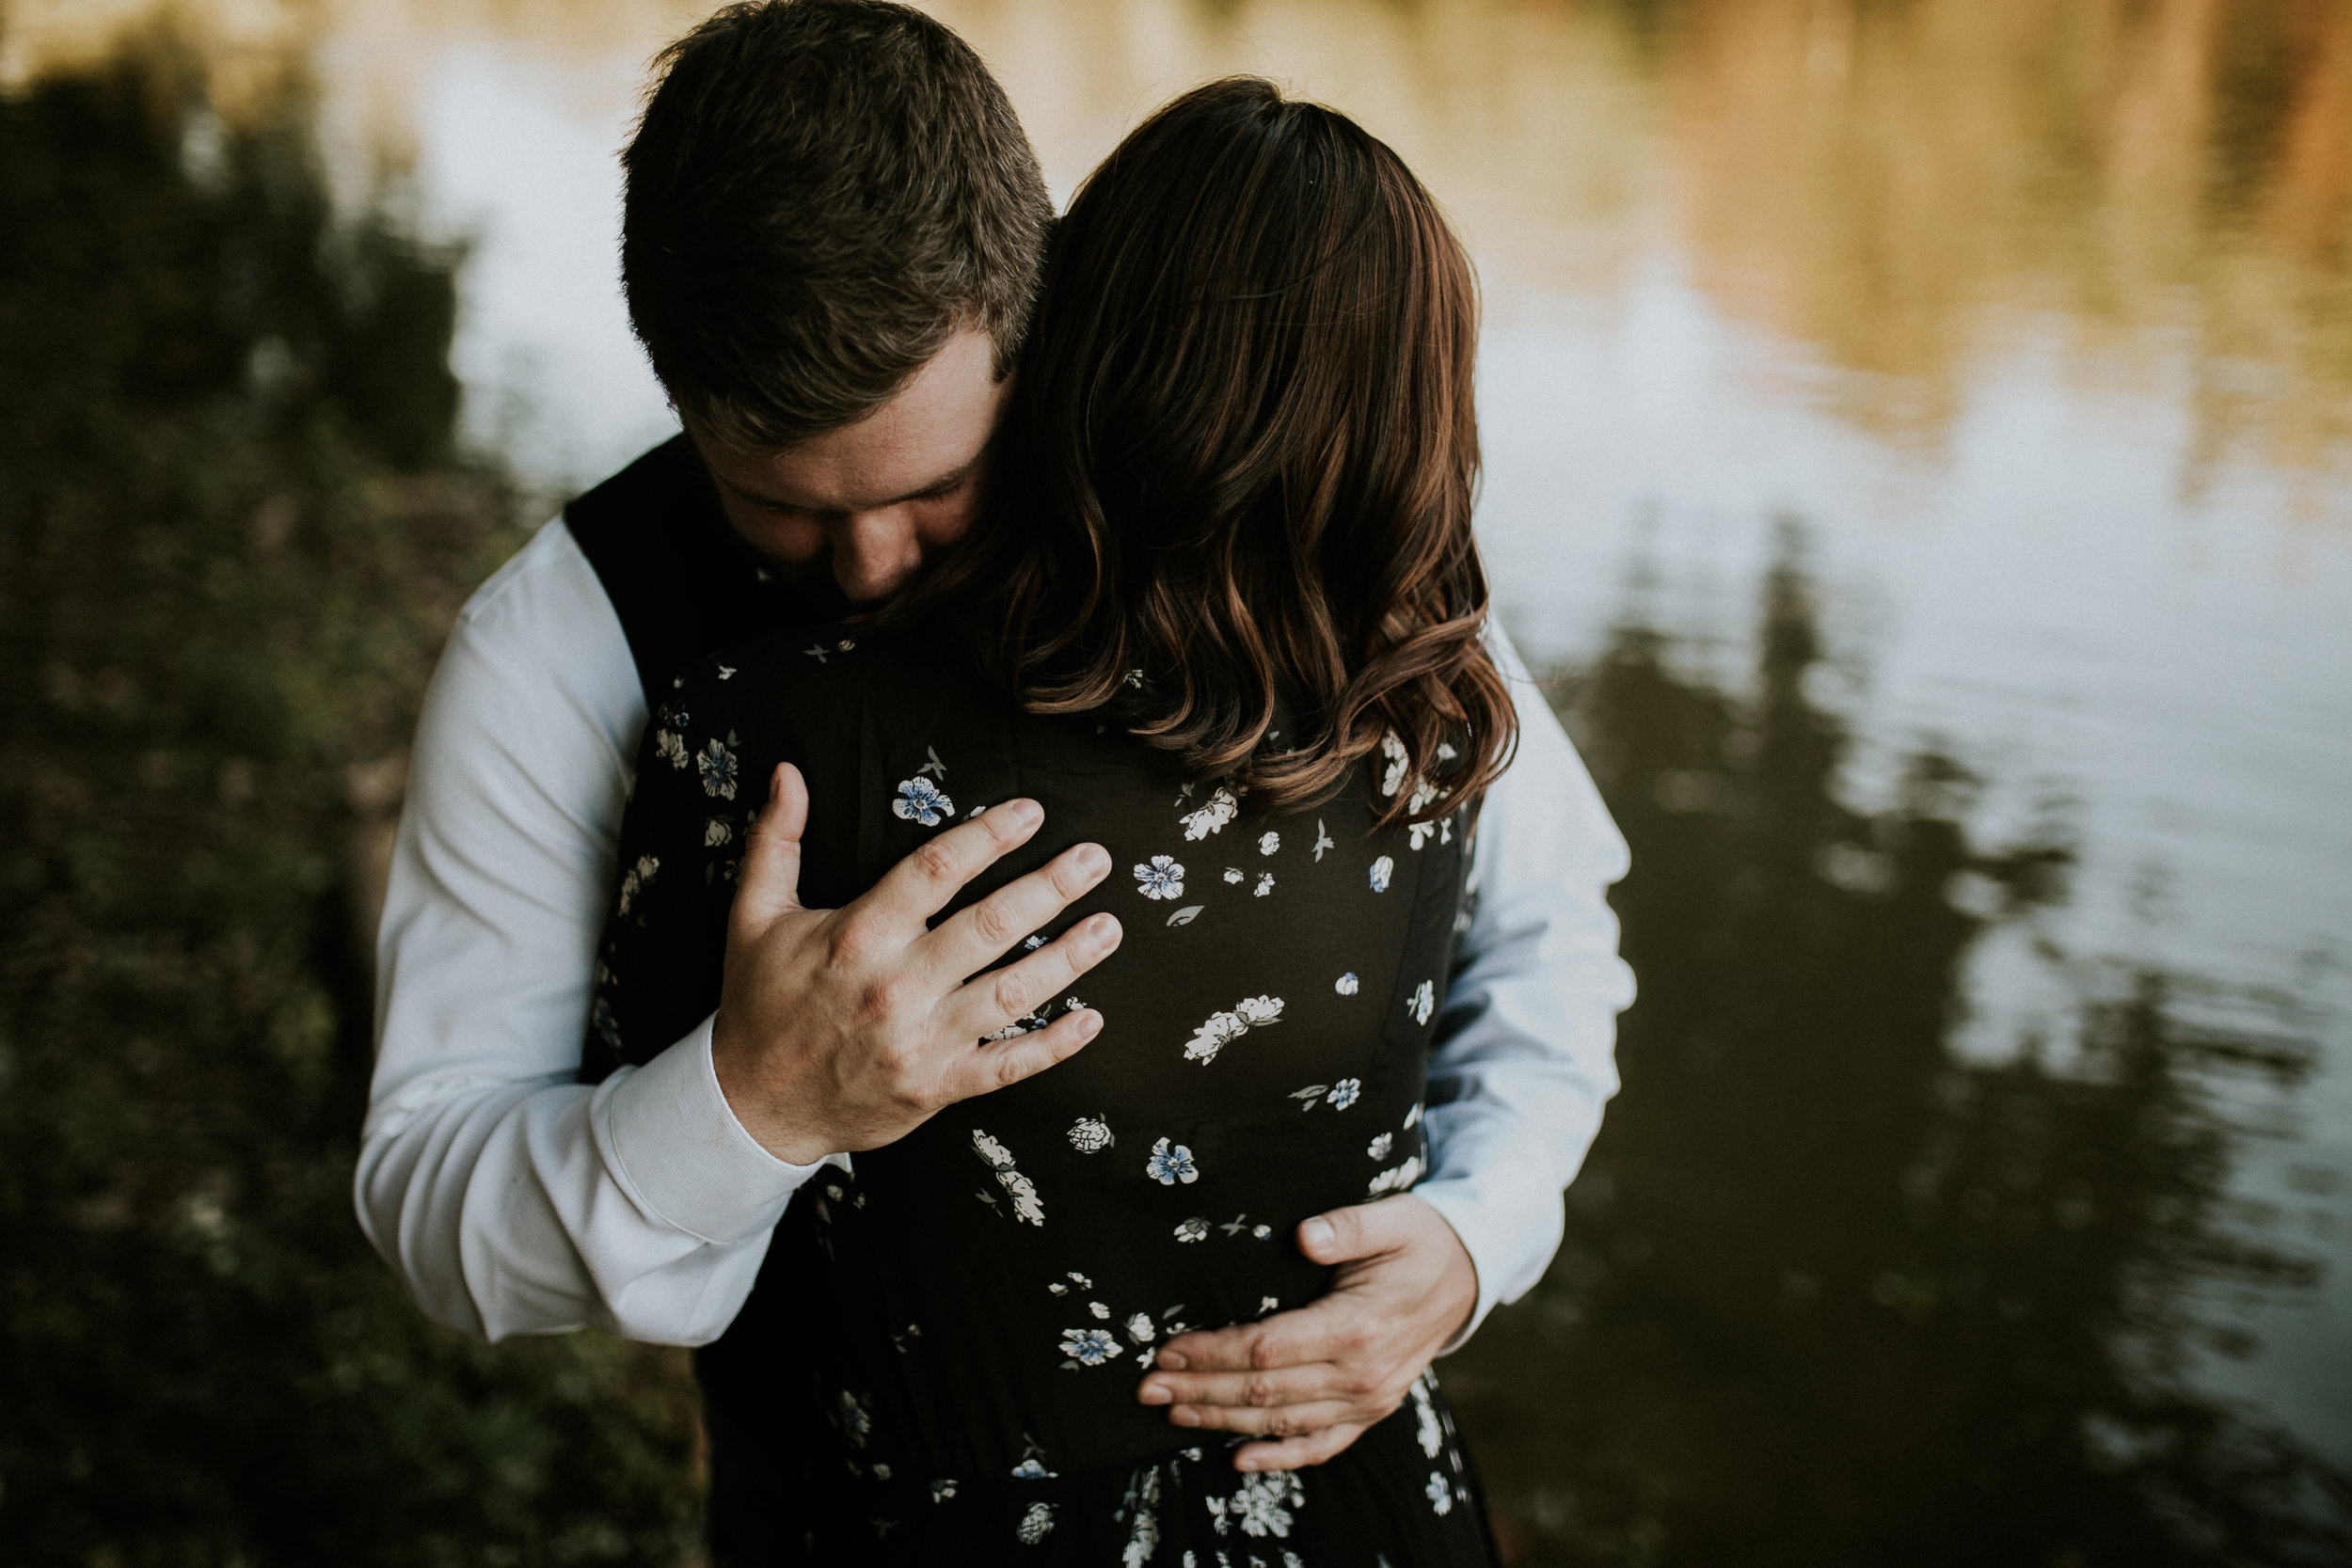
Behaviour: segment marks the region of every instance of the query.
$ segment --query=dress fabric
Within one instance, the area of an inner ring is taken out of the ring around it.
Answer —
[[[1491,1560],[1476,1485],[1434,1379],[1330,1464],[1296,1472],[1236,1473],[1226,1436],[1178,1428],[1133,1397],[1160,1343],[1175,1334],[1252,1321],[1313,1302],[1330,1280],[1291,1240],[1300,1219],[1411,1188],[1424,1171],[1423,1072],[1462,910],[1469,818],[1381,829],[1380,810],[1427,790],[1392,739],[1328,803],[1269,815],[1232,786],[1189,783],[1111,719],[1024,715],[952,657],[911,638],[835,630],[771,635],[689,668],[655,707],[621,837],[619,891],[600,954],[583,1075],[651,1058],[716,1006],[728,907],[745,839],[776,762],[795,762],[811,791],[800,888],[809,907],[839,907],[936,833],[1018,795],[1042,802],[1045,829],[962,892],[949,914],[1085,839],[1110,849],[1112,875],[1006,960],[1108,909],[1127,933],[1115,956],[1004,1033],[1038,1028],[1080,1004],[1104,1013],[1104,1031],[1079,1054],[1017,1085],[951,1106],[906,1137],[817,1177],[791,1204],[745,1311],[697,1360],[714,1437],[713,1552],[719,1563],[1115,1563],[1126,1568],[1451,1568]]]

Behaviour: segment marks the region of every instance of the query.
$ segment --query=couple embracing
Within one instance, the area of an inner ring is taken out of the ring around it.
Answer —
[[[1428,1363],[1539,1276],[1560,1237],[1560,1202],[1613,1089],[1612,1021],[1631,992],[1603,895],[1625,853],[1574,752],[1501,638],[1473,540],[1475,298],[1470,265],[1434,201],[1393,153],[1344,117],[1242,78],[1188,92],[1132,132],[1056,220],[1025,134],[978,57],[936,21],[882,0],[770,0],[723,10],[671,48],[628,156],[623,270],[631,316],[686,431],[573,503],[468,605],[427,699],[380,940],[380,1052],[358,1184],[362,1223],[434,1318],[485,1338],[581,1326],[696,1347],[711,1442],[713,1560],[722,1564],[1025,1562],[1196,1568],[1488,1563],[1483,1506]]]

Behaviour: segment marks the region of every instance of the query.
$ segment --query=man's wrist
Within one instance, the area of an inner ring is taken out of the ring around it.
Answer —
[[[642,1209],[675,1228],[718,1245],[738,1243],[774,1227],[791,1195],[822,1161],[788,1162],[767,1148],[740,1122],[718,1081],[712,1055],[713,1021],[709,1020],[642,1068],[615,1075],[596,1112],[596,1130],[615,1177]]]

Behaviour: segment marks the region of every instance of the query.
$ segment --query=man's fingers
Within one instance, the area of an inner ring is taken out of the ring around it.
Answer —
[[[994,805],[978,817],[938,834],[890,869],[876,884],[844,911],[850,915],[875,914],[894,927],[914,929],[950,902],[961,887],[983,869],[1033,836],[1042,820],[1042,809],[1035,800],[1016,800]]]
[[[946,1085],[948,1103],[1002,1089],[1043,1070],[1075,1053],[1101,1032],[1103,1015],[1089,1007],[1067,1014],[1046,1028],[977,1048],[949,1070]]]
[[[927,966],[937,982],[951,985],[979,972],[1101,882],[1112,866],[1108,853],[1098,845],[1083,844],[1068,848],[1044,866],[1011,882],[953,916],[919,941]]]
[[[1096,914],[1015,964],[976,975],[951,993],[944,1005],[943,1022],[957,1037],[978,1038],[995,1032],[1058,996],[1074,981],[1117,948],[1124,935],[1115,916]]]
[[[1276,1314],[1261,1322],[1211,1332],[1197,1332],[1175,1337],[1165,1344],[1155,1363],[1161,1370],[1198,1372],[1264,1371],[1281,1368],[1339,1361],[1364,1349],[1367,1338],[1361,1320],[1345,1296],[1327,1295],[1300,1308]]]
[[[782,914],[801,910],[797,887],[802,857],[801,840],[808,816],[808,794],[797,767],[780,763],[771,775],[769,800],[752,829],[739,872],[733,918],[762,928]]]
[[[1154,1370],[1144,1379],[1136,1397],[1147,1405],[1165,1404],[1179,1408],[1210,1406],[1262,1411],[1285,1407],[1317,1407],[1329,1402],[1342,1405],[1333,1415],[1361,1414],[1349,1402],[1371,1388],[1349,1386],[1346,1375],[1336,1365],[1327,1362],[1259,1371],[1180,1372]],[[1313,1424],[1328,1425],[1328,1418]]]
[[[1274,1442],[1259,1442],[1243,1445],[1234,1454],[1234,1468],[1245,1471],[1295,1469],[1326,1463],[1351,1445],[1366,1429],[1366,1424],[1343,1423],[1316,1432]]]
[[[1396,1208],[1397,1199],[1385,1199],[1370,1204],[1347,1206],[1302,1220],[1296,1230],[1297,1244],[1311,1260],[1329,1265],[1377,1256],[1406,1243],[1411,1234],[1407,1217]]]
[[[1181,1428],[1228,1432],[1255,1437],[1284,1438],[1320,1433],[1336,1425],[1362,1421],[1368,1411],[1358,1402],[1327,1401],[1266,1408],[1211,1405],[1179,1405],[1168,1412],[1171,1423]]]

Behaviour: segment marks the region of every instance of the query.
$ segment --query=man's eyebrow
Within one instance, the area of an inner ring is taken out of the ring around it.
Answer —
[[[960,467],[918,489],[889,499],[852,508],[838,509],[810,506],[760,494],[723,475],[712,474],[718,483],[739,498],[755,504],[775,510],[822,514],[837,511],[871,511],[929,498],[951,490],[968,479],[980,465],[983,456],[977,455]]]

